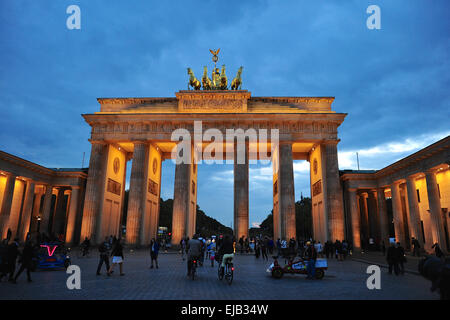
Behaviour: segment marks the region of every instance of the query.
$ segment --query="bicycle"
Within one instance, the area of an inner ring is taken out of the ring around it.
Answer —
[[[192,260],[191,269],[191,274],[190,274],[193,281],[195,278],[195,276],[197,267],[198,259],[194,259]]]
[[[234,267],[232,262],[232,258],[227,258],[225,262],[225,266],[223,270],[221,266],[223,264],[219,263],[218,273],[218,277],[220,281],[221,280],[225,277],[226,281],[230,286],[233,280]]]

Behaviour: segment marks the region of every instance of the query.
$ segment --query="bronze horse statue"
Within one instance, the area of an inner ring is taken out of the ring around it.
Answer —
[[[195,89],[193,90],[200,90],[201,86],[201,85],[200,81],[196,78],[191,68],[187,68],[188,75],[190,76],[188,84],[188,90],[190,86],[191,87]]]
[[[232,81],[231,86],[231,90],[240,90],[242,86],[242,80],[241,76],[243,68],[243,66],[241,66],[238,70],[236,76]]]
[[[220,76],[220,89],[222,90],[226,90],[228,86],[228,81],[225,72],[225,65],[222,65],[222,68]]]
[[[207,68],[208,67],[204,66],[204,70],[203,74],[202,81],[203,90],[212,90],[212,84],[211,80],[208,76],[207,72]]]

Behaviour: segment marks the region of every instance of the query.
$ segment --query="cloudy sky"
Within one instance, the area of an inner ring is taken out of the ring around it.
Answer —
[[[80,115],[99,111],[98,97],[133,97],[174,96],[175,92],[186,87],[186,67],[192,67],[197,74],[201,73],[202,66],[210,63],[210,48],[221,48],[220,63],[226,64],[230,74],[243,64],[243,88],[251,91],[253,96],[335,96],[334,110],[349,114],[339,130],[339,164],[341,169],[356,169],[356,151],[359,155],[361,169],[379,169],[450,134],[450,70],[449,66],[450,22],[448,15],[450,4],[447,0],[384,1],[378,0],[326,1],[185,1],[15,0],[0,0],[0,149],[48,167],[81,167],[84,151],[87,165],[90,152],[89,135],[91,130]],[[198,203],[205,212],[228,226],[233,222],[233,169],[231,165],[199,165]],[[250,168],[250,223],[260,223],[272,209],[270,167],[253,164]],[[309,195],[309,167],[307,162],[295,161],[295,199]],[[164,199],[173,196],[174,165],[166,160],[163,166],[162,195]],[[77,4],[81,10],[81,30],[70,30],[66,28],[67,6]],[[372,3],[381,8],[381,30],[368,30],[366,9]]]

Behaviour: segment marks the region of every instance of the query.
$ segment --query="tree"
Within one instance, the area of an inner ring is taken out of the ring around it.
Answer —
[[[295,203],[296,225],[296,235],[297,239],[307,239],[313,237],[312,218],[312,212],[311,199],[307,197],[302,197],[301,200]],[[261,230],[263,235],[273,236],[273,209],[264,221],[260,224]]]

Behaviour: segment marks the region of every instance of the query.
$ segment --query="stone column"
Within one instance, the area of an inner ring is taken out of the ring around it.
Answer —
[[[34,199],[35,197],[33,208],[31,214],[31,219],[30,224],[31,222],[30,230],[33,232],[37,231],[37,216],[40,216],[40,209],[42,197],[43,193],[42,186],[36,186],[35,184],[35,194]]]
[[[249,219],[249,165],[248,144],[247,142],[243,143],[236,142],[234,150],[234,233],[236,238],[238,239],[243,236],[248,239]],[[238,158],[238,153],[245,155]],[[244,163],[237,163],[242,162]]]
[[[189,163],[185,163],[180,159],[180,163],[176,164],[175,174],[174,191],[173,213],[172,224],[172,244],[178,246],[182,238],[188,235],[191,239],[196,230],[197,177],[197,151],[192,144],[191,146],[191,154]]]
[[[384,190],[383,188],[378,188],[377,191],[377,197],[379,225],[380,235],[381,240],[384,240],[387,248],[389,245],[389,238],[388,219],[386,206],[386,202]]]
[[[368,194],[369,214],[369,235],[375,240],[379,239],[379,235],[377,214],[378,210],[377,209],[376,190],[370,190]]]
[[[66,216],[66,207],[64,206],[64,202],[65,194],[64,196],[65,188],[59,186],[56,200],[55,211],[53,219],[52,228],[52,232],[58,237],[60,236],[59,235],[64,233],[64,227]]]
[[[279,199],[279,214],[281,237],[287,240],[291,238],[296,238],[295,202],[294,182],[293,165],[292,143],[285,143],[281,142],[279,146],[279,168],[278,177]]]
[[[43,232],[48,234],[49,232],[50,213],[51,207],[53,187],[52,185],[47,185],[45,194],[44,199],[41,222],[40,223],[40,227],[39,231],[42,233]]]
[[[26,236],[29,231],[31,222],[33,205],[34,193],[35,189],[35,185],[33,181],[27,181],[26,191],[25,196],[22,214],[21,224],[20,222],[18,234],[21,241],[25,241],[26,240]]]
[[[423,239],[421,230],[420,215],[418,200],[415,181],[416,178],[413,176],[408,176],[406,180],[407,194],[408,203],[410,219],[409,228],[410,236],[413,237],[419,241],[421,248],[423,248]]]
[[[134,245],[139,245],[141,223],[143,223],[146,195],[146,179],[147,175],[146,173],[148,165],[148,155],[149,147],[147,142],[134,142],[134,149],[131,174],[127,216],[126,233],[126,238],[127,244]]]
[[[402,207],[401,203],[400,188],[400,182],[395,182],[391,185],[392,205],[393,215],[396,241],[401,243],[402,246],[405,247],[406,241],[404,230],[404,225]]]
[[[447,249],[445,238],[445,235],[442,218],[442,212],[440,200],[438,187],[436,179],[436,172],[433,170],[429,170],[425,172],[427,189],[429,206],[430,213],[430,217],[433,241],[433,244],[437,242],[442,250],[446,253]]]
[[[92,244],[95,238],[96,223],[99,212],[102,199],[102,195],[104,191],[102,187],[103,185],[102,181],[106,168],[104,168],[104,159],[107,148],[107,146],[102,143],[92,142],[92,147],[91,151],[88,175],[86,186],[81,232],[80,237],[80,241],[84,241],[86,237],[90,239]]]
[[[367,193],[363,193],[361,194],[362,208],[362,220],[361,225],[362,223],[363,237],[363,242],[364,240],[367,244],[368,243],[369,233],[369,229],[368,210],[368,195]]]
[[[14,192],[16,177],[15,175],[7,175],[6,181],[0,213],[0,228],[2,240],[6,237],[7,233],[7,228],[9,220]]]
[[[73,243],[73,242],[75,235],[76,219],[78,211],[79,197],[80,191],[80,187],[76,186],[72,186],[71,196],[70,197],[69,212],[67,216],[67,220],[65,236],[65,242],[69,244]]]
[[[349,195],[349,202],[350,210],[351,224],[353,240],[353,246],[356,250],[361,248],[360,229],[361,226],[360,221],[360,214],[358,210],[357,201],[357,189],[348,189]]]
[[[326,160],[325,163],[326,167],[325,168],[326,176],[324,190],[326,190],[326,195],[327,199],[326,203],[328,208],[328,218],[330,238],[331,241],[340,240],[344,240],[345,234],[345,230],[342,189],[340,183],[337,150],[337,145],[338,141],[331,141],[324,144]]]

